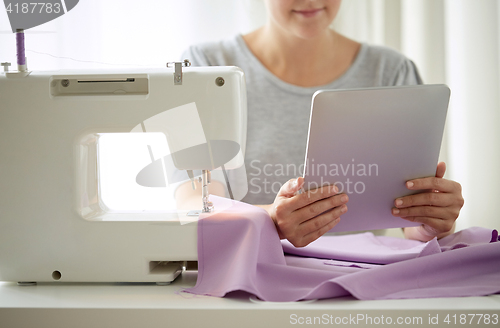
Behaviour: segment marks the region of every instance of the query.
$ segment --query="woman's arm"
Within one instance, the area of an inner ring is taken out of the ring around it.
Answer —
[[[179,185],[174,194],[177,210],[194,210],[201,209],[203,205],[202,198],[202,187],[201,183],[196,178],[193,182],[196,189],[193,189],[192,181],[188,181]],[[209,194],[219,196],[226,197],[225,193],[225,189],[224,185],[220,182],[216,180],[212,180],[209,186]]]

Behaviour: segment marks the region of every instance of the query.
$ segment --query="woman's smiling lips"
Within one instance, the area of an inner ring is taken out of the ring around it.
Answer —
[[[325,9],[323,8],[319,8],[317,9],[311,9],[297,10],[293,10],[293,12],[304,17],[313,17],[317,15],[322,11]]]

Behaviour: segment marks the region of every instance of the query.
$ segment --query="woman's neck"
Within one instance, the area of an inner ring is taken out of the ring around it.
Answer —
[[[283,81],[292,84],[305,87],[324,85],[336,79],[346,71],[354,59],[359,48],[359,44],[346,38],[332,30],[328,30],[314,38],[304,39],[285,33],[267,25],[243,37],[250,49],[266,68]]]

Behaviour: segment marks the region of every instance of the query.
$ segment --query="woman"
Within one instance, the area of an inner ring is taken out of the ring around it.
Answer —
[[[387,48],[358,43],[329,28],[339,10],[341,0],[265,0],[268,13],[267,23],[256,31],[224,41],[193,46],[183,54],[183,58],[189,58],[195,66],[202,65],[237,66],[245,71],[248,95],[248,127],[245,160],[250,190],[243,201],[259,205],[268,211],[276,226],[280,237],[287,239],[296,246],[304,246],[318,238],[337,224],[341,215],[347,211],[348,196],[337,191],[334,186],[321,188],[319,192],[298,194],[303,182],[301,169],[304,159],[312,94],[319,89],[359,88],[366,87],[420,84],[421,80],[415,65],[401,54]],[[427,241],[435,237],[441,238],[453,232],[455,221],[463,204],[460,184],[443,178],[446,168],[444,163],[439,163],[434,177],[408,181],[407,188],[413,190],[429,190],[424,193],[395,199],[393,215],[421,223],[418,227],[404,228],[406,238]]]

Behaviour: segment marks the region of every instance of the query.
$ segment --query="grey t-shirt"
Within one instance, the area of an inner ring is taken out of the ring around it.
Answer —
[[[318,89],[339,89],[422,84],[422,82],[414,63],[401,54],[387,47],[369,45],[363,43],[352,65],[342,76],[328,84],[315,87],[301,87],[284,82],[271,73],[253,54],[247,46],[240,34],[231,39],[192,46],[182,54],[182,59],[189,59],[194,66],[238,66],[245,72],[248,104],[247,139],[245,161],[248,183],[248,194],[241,200],[251,204],[271,204],[283,183],[289,180],[303,175],[303,170],[309,123],[312,96]],[[308,63],[300,62],[296,65],[306,65]]]

